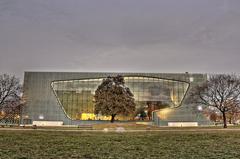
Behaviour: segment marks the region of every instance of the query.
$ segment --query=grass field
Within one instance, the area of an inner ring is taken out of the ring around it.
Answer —
[[[223,158],[240,158],[240,131],[215,131],[203,132],[199,131],[195,132],[184,131],[176,132],[172,131],[166,132],[132,132],[118,133],[110,132],[106,133],[102,132],[88,132],[40,131],[36,130],[20,131],[14,131],[2,130],[0,133],[0,158],[78,158],[84,158],[88,159],[95,158],[124,158],[128,159],[153,158],[175,158],[179,159],[184,158],[188,159],[193,158],[197,159],[204,158],[214,158],[218,159]]]

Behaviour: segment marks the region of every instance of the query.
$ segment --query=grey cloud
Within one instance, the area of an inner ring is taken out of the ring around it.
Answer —
[[[21,77],[24,70],[63,71],[112,71],[163,72],[239,72],[239,58],[240,24],[240,1],[238,0],[165,0],[118,0],[114,1],[110,0],[50,0],[44,0],[40,1],[36,0],[0,0],[0,72],[8,72],[16,74]]]

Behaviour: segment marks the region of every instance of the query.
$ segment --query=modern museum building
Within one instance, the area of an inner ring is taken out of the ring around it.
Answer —
[[[125,85],[129,88],[134,95],[136,106],[136,113],[130,114],[128,116],[116,115],[116,122],[144,122],[155,125],[162,126],[190,126],[207,125],[211,123],[203,114],[197,105],[190,103],[186,101],[190,91],[194,86],[207,80],[207,74],[173,73],[128,73],[82,72],[25,72],[24,79],[24,97],[26,100],[26,105],[23,107],[21,115],[21,124],[32,124],[37,123],[43,125],[70,125],[93,124],[109,122],[110,117],[99,114],[94,114],[94,92],[101,83],[103,79],[109,76],[123,75],[125,81]],[[146,117],[140,119],[137,110],[143,109],[146,115]]]

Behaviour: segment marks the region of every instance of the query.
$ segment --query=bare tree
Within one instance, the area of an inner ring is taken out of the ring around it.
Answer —
[[[14,121],[17,118],[19,118],[20,112],[20,108],[22,107],[23,103],[22,99],[21,101],[21,97],[22,91],[20,81],[14,76],[3,74],[4,75],[0,75],[0,122],[10,123]]]
[[[238,76],[234,75],[211,75],[207,81],[202,84],[195,87],[190,93],[190,99],[191,101],[202,105],[203,106],[213,107],[220,111],[222,115],[223,120],[224,128],[227,128],[227,119],[226,114],[231,111],[234,111],[234,108],[239,108],[240,104],[240,80]]]
[[[95,113],[97,114],[101,113],[103,115],[111,116],[111,122],[114,122],[115,116],[119,114],[126,115],[133,113],[134,113],[136,105],[134,101],[134,98],[132,93],[129,88],[125,86],[125,82],[123,77],[119,75],[115,77],[108,77],[100,84],[95,92],[95,97],[94,95],[95,101]]]

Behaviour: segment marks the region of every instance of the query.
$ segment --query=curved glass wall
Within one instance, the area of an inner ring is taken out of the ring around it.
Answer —
[[[143,108],[146,113],[147,118],[151,120],[151,115],[152,111],[165,108],[172,108],[180,106],[184,98],[190,83],[180,81],[148,77],[124,77],[125,83],[130,89],[133,92],[136,104],[136,110]],[[98,86],[102,83],[103,78],[98,79],[71,80],[65,81],[56,81],[52,82],[52,87],[59,102],[68,117],[73,120],[109,120],[111,117],[102,116],[99,114],[94,114],[94,93]],[[137,114],[132,114],[127,117],[119,116],[116,118],[119,120],[132,120],[136,119]]]

